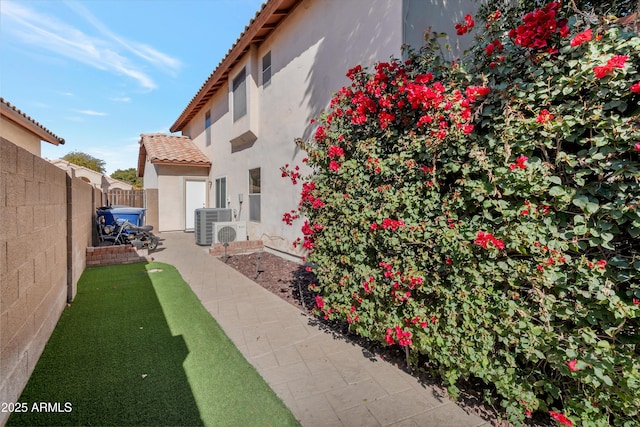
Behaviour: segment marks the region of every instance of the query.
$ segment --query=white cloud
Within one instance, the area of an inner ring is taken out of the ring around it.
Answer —
[[[180,69],[181,65],[180,61],[141,43],[128,41],[111,31],[78,2],[68,2],[67,5],[96,29],[98,34],[94,35],[88,34],[67,23],[62,22],[55,17],[43,14],[12,1],[2,0],[0,11],[2,15],[4,31],[11,34],[18,41],[71,59],[101,70],[130,77],[145,89],[155,89],[156,85],[151,76],[144,72],[143,68],[150,64],[165,72],[174,73]]]
[[[112,101],[117,102],[121,102],[128,103],[132,101],[133,100],[129,97],[111,97],[113,98],[108,98]]]
[[[104,112],[99,112],[91,110],[76,110],[77,112],[85,115],[94,116],[107,116],[108,114]]]
[[[81,3],[68,1],[65,3],[78,14],[91,24],[102,34],[126,49],[135,55],[160,68],[170,71],[178,71],[182,66],[181,62],[177,59],[158,51],[152,47],[142,43],[134,42],[130,42],[109,30],[104,24],[91,14],[89,10],[84,7]]]

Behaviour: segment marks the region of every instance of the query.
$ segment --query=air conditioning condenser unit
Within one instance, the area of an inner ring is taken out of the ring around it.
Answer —
[[[198,209],[195,209],[195,234],[196,244],[201,245],[208,246],[212,244],[214,240],[213,234],[214,234],[213,224],[217,222],[227,222],[232,220],[232,209],[228,208],[202,208]]]
[[[247,239],[247,235],[246,222],[216,222],[214,225],[214,243],[228,243],[232,242],[243,241]]]

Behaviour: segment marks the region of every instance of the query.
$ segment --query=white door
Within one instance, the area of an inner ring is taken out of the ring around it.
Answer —
[[[197,209],[206,207],[206,181],[196,180],[185,180],[185,230],[193,230],[195,226],[195,209]]]

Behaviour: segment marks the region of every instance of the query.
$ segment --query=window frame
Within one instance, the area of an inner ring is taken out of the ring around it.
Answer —
[[[262,82],[263,88],[267,87],[271,84],[272,70],[272,62],[271,51],[268,51],[262,58]],[[268,58],[268,64],[266,67],[265,64]]]
[[[211,128],[212,124],[211,117],[211,111],[209,110],[205,112],[205,128],[206,142],[206,146],[210,146],[211,144]]]
[[[249,221],[257,222],[261,222],[261,167],[249,169],[248,177],[249,183],[248,189],[249,207]],[[256,181],[255,171],[257,171],[257,179]]]
[[[215,192],[214,196],[215,204],[215,208],[227,208],[227,177],[225,176],[215,177]],[[220,187],[222,183],[224,186],[224,194],[220,195]]]
[[[232,108],[233,121],[235,122],[247,115],[248,109],[247,84],[246,79],[247,75],[246,71],[246,67],[243,67],[241,71],[237,73],[235,77],[232,79],[233,109]],[[238,101],[242,100],[242,102]]]

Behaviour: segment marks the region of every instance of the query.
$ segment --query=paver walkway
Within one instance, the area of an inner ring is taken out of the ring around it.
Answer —
[[[285,301],[274,295],[218,259],[209,255],[207,247],[197,246],[193,233],[159,233],[161,243],[157,250],[150,254],[155,260],[174,265],[233,342],[305,427],[346,426],[443,427],[490,426],[487,422],[476,416],[468,414],[448,399],[438,397],[434,391],[421,385],[416,379],[358,346],[315,326],[313,320]]]

